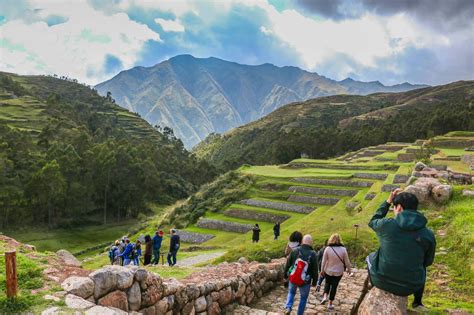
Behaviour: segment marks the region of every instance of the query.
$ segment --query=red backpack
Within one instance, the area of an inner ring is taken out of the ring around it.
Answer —
[[[313,253],[310,253],[306,260],[300,258],[301,254],[300,250],[298,250],[298,256],[293,266],[290,268],[289,273],[289,281],[293,284],[297,286],[301,286],[305,284],[310,277],[308,274],[309,263]]]

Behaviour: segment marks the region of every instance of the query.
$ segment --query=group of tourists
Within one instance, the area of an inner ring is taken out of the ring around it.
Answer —
[[[433,232],[426,227],[427,220],[418,210],[418,198],[414,195],[397,189],[392,192],[387,200],[383,202],[369,222],[369,227],[375,231],[380,243],[380,248],[375,252],[370,254],[366,259],[369,278],[371,285],[396,295],[403,296],[414,295],[413,308],[423,307],[422,299],[426,277],[426,268],[433,263],[436,243]],[[299,315],[304,313],[312,285],[319,292],[323,282],[325,282],[320,304],[328,304],[328,310],[333,310],[338,285],[345,272],[352,276],[351,263],[346,249],[340,235],[336,233],[332,234],[322,247],[317,251],[313,250],[313,239],[311,235],[304,235],[298,231],[294,231],[290,236],[285,251],[287,258],[285,269],[285,278],[287,279],[288,293],[285,306],[287,314],[291,314],[297,289],[299,289],[300,297],[297,313]],[[394,213],[394,218],[385,218],[392,204]]]
[[[124,266],[132,264],[139,267],[142,255],[142,243],[139,239],[134,243],[130,242],[129,238],[124,237],[120,240],[116,240],[114,244],[109,251],[109,257],[111,265],[120,265]],[[164,234],[163,230],[158,230],[152,238],[149,234],[144,236],[145,249],[142,261],[143,265],[158,265],[160,260],[161,250]],[[174,266],[177,262],[177,254],[180,247],[180,239],[176,229],[170,229],[170,245],[167,257],[168,266]]]

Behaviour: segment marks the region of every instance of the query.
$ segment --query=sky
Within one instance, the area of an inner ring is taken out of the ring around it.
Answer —
[[[405,82],[435,85],[465,79],[474,79],[474,0],[296,0],[292,1],[274,0],[10,0],[0,0],[0,71],[28,74],[50,74],[65,75],[84,83],[93,85],[109,79],[121,71],[137,66],[151,66],[179,54],[189,54],[199,57],[214,57],[245,64],[271,63],[280,66],[292,65],[338,80],[348,77],[363,81],[378,80],[387,85]]]

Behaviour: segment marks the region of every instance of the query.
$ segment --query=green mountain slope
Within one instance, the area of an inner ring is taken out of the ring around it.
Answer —
[[[319,98],[303,102],[286,105],[259,120],[221,135],[213,134],[195,148],[196,154],[222,169],[232,169],[246,163],[253,164],[286,163],[305,154],[312,158],[324,158],[338,155],[364,147],[392,141],[413,141],[417,139],[445,133],[452,130],[474,130],[474,113],[472,109],[474,93],[474,81],[460,81],[451,84],[401,93],[387,94],[382,93],[365,96],[342,95]]]
[[[177,137],[181,139],[186,147],[191,147],[203,140],[207,135],[213,132],[221,133],[259,118],[285,104],[322,96],[338,94],[367,94],[377,92],[393,92],[404,91],[424,87],[420,85],[405,84],[393,86],[385,86],[379,82],[362,82],[349,79],[338,82],[296,67],[279,67],[269,64],[253,66],[239,64],[215,58],[198,58],[188,55],[179,55],[149,68],[137,67],[120,73],[111,79],[96,86],[97,90],[103,95],[110,91],[118,103],[133,112],[137,112],[153,125],[167,126],[173,129]]]
[[[88,87],[70,81],[44,76],[21,76],[5,73],[0,73],[0,200],[0,223],[3,228],[10,228],[20,222],[24,225],[47,225],[51,227],[114,221],[120,221],[149,211],[149,203],[162,203],[185,197],[203,183],[211,179],[213,175],[212,166],[198,160],[185,150],[180,140],[176,139],[169,129],[155,130],[146,121],[115,104]]]

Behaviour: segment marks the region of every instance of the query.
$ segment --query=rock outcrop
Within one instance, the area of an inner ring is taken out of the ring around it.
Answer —
[[[82,263],[72,254],[68,251],[64,249],[63,249],[56,251],[57,256],[63,261],[65,265],[77,267],[81,267],[82,265]]]
[[[420,203],[425,204],[433,201],[437,203],[443,203],[447,201],[451,198],[453,191],[452,186],[443,184],[438,180],[434,178],[420,178],[412,185],[410,185],[403,191],[412,193],[417,196]]]
[[[359,307],[358,312],[359,315],[406,315],[407,313],[407,297],[397,296],[388,292],[375,287],[373,287],[366,295],[363,300]]]
[[[141,268],[133,266],[108,266],[91,273],[88,278],[80,277],[72,277],[65,280],[61,286],[67,291],[66,302],[68,307],[83,311],[87,314],[124,314],[128,312],[138,311],[143,314],[193,314],[197,313],[218,314],[228,306],[234,303],[242,305],[248,305],[277,285],[282,278],[285,259],[278,259],[266,264],[253,262],[248,264],[243,258],[240,263],[224,263],[193,274],[183,280],[179,281],[172,279],[165,281],[158,275]]]

